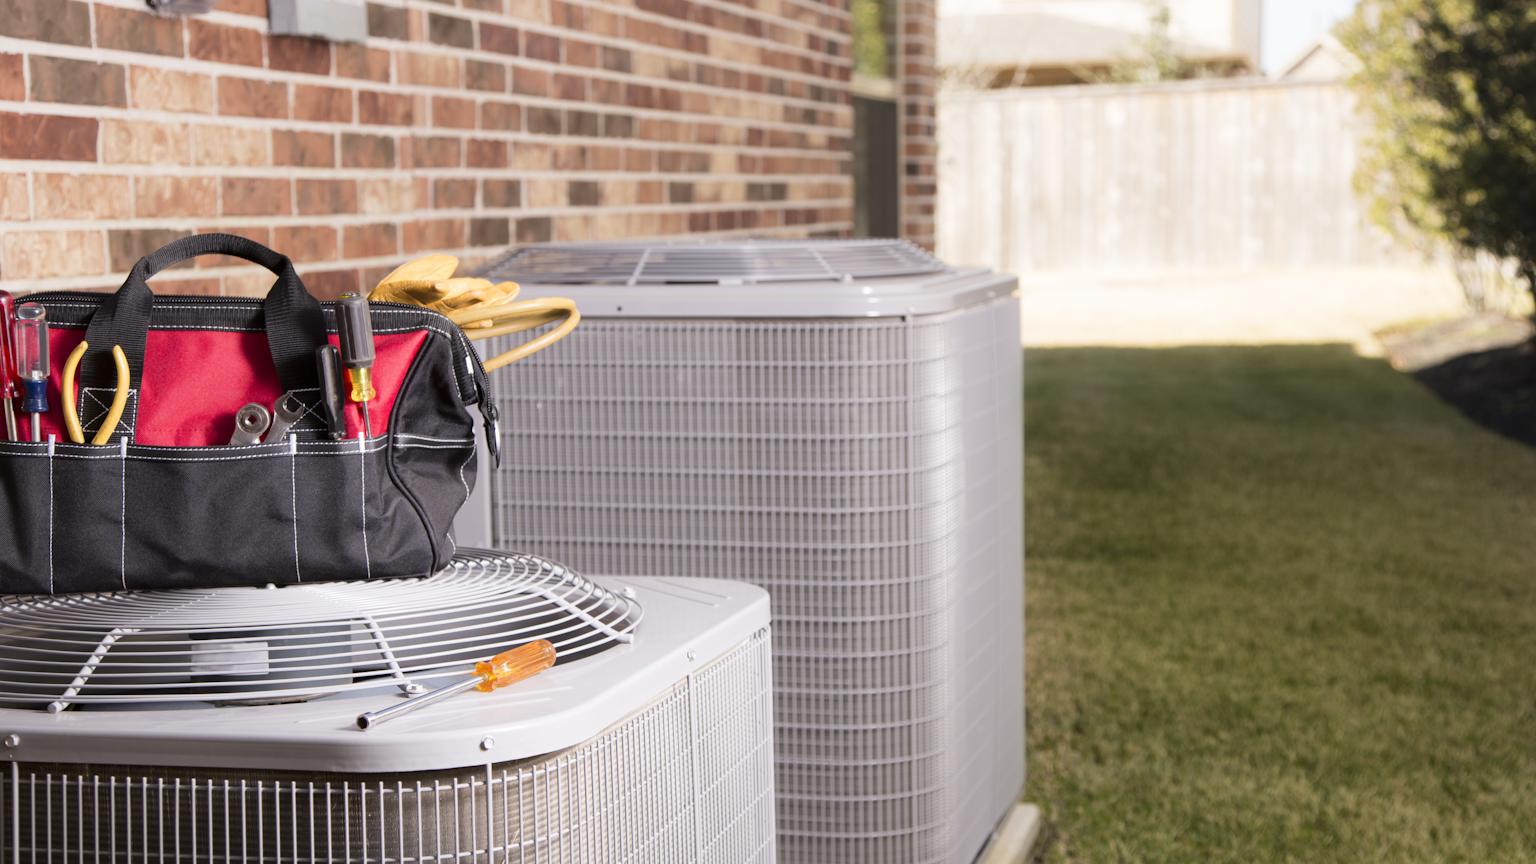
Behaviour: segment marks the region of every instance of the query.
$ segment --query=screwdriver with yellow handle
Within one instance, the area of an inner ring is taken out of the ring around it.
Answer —
[[[473,676],[460,682],[427,692],[381,710],[360,714],[355,721],[359,729],[367,730],[382,723],[472,689],[488,692],[522,681],[552,666],[556,659],[556,650],[549,640],[535,640],[503,652],[486,661],[476,662]]]

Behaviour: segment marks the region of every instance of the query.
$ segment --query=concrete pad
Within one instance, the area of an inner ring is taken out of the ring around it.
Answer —
[[[1041,832],[1042,820],[1039,808],[1034,805],[1021,803],[1015,805],[1000,825],[987,846],[977,859],[977,864],[1021,864],[1028,861]]]

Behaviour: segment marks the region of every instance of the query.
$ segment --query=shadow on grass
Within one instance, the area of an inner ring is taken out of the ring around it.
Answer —
[[[1384,361],[1359,358],[1345,346],[1028,350],[1026,468],[1028,799],[1041,805],[1053,827],[1046,862],[1536,862],[1536,743],[1536,580],[1529,574],[1536,550],[1536,453],[1480,428]]]
[[[1536,355],[1527,343],[1460,355],[1412,373],[1415,378],[1475,422],[1499,434],[1530,446],[1536,446]]]

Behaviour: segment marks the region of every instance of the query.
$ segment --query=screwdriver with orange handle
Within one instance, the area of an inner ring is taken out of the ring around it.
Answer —
[[[360,714],[356,720],[358,728],[365,730],[471,689],[488,692],[522,681],[552,666],[556,659],[556,650],[549,640],[535,640],[505,651],[486,661],[476,662],[473,676],[460,682],[427,692],[381,710]]]

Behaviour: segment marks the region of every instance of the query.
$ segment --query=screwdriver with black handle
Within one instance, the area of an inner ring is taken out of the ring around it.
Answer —
[[[372,439],[369,403],[377,396],[372,379],[372,369],[376,355],[369,300],[357,293],[345,293],[338,298],[336,312],[341,359],[350,380],[350,400],[360,405],[366,438]]]

